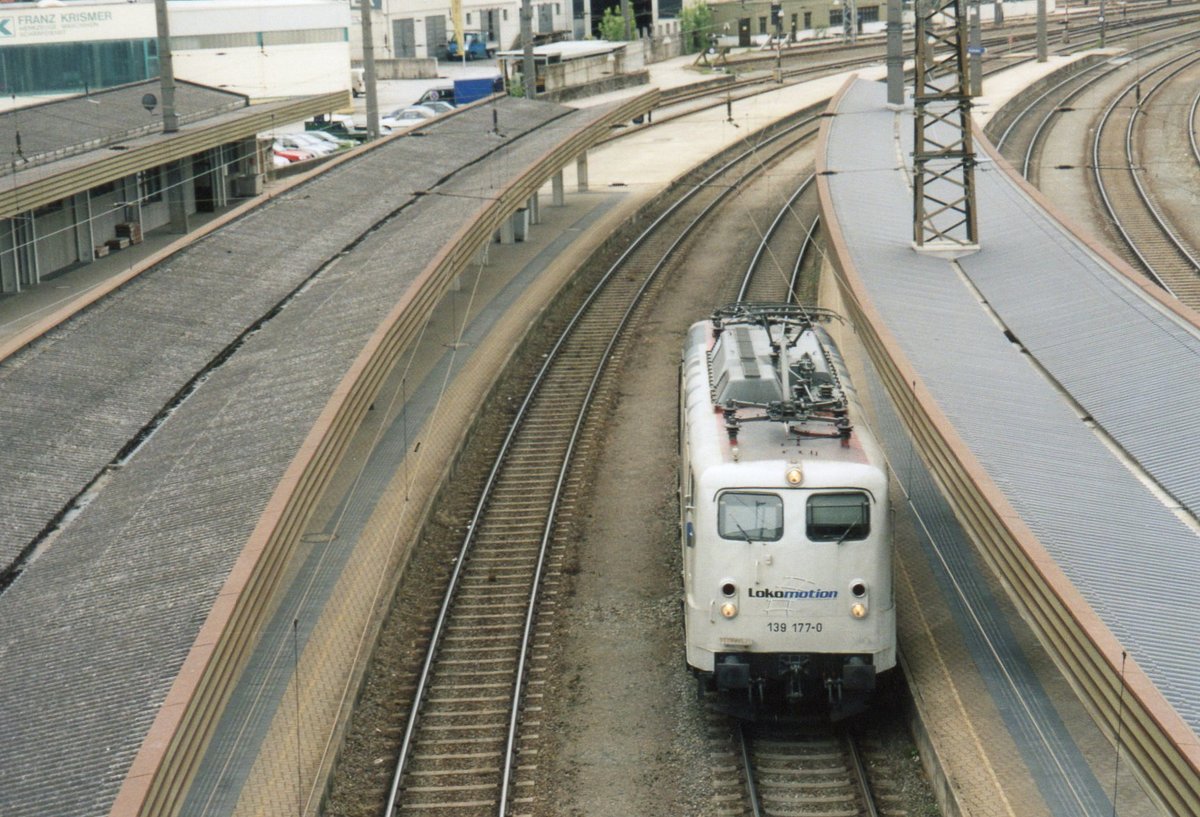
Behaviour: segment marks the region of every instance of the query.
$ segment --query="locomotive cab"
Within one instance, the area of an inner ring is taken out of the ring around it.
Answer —
[[[839,355],[812,316],[826,314],[791,306],[745,304],[726,308],[691,330],[682,373],[681,496],[687,662],[705,686],[718,690],[719,707],[746,717],[782,706],[819,701],[835,719],[866,708],[878,674],[895,665],[895,621],[892,594],[890,519],[882,457],[871,436],[857,424],[857,409]]]

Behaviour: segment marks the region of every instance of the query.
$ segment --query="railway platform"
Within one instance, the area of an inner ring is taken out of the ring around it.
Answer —
[[[513,291],[524,292],[532,304],[536,288],[554,287],[599,246],[597,239],[637,213],[656,193],[699,161],[775,119],[831,96],[845,76],[788,89],[761,99],[736,103],[732,123],[722,111],[702,113],[595,148],[589,154],[590,191],[568,195],[563,211],[544,210],[549,220],[522,244],[492,247],[486,273],[512,282],[513,289],[481,292],[481,302],[462,329],[464,342],[448,352],[445,338],[456,337],[454,304],[445,302],[435,311],[430,335],[413,359],[436,361],[415,378],[404,407],[389,415],[388,429],[365,428],[375,446],[398,433],[422,440],[421,455],[368,464],[376,479],[391,479],[392,504],[355,520],[354,475],[347,473],[339,481],[344,488],[308,533],[308,539],[357,539],[351,563],[394,532],[396,521],[413,512],[401,486],[424,484],[436,476],[440,456],[449,456],[452,448],[435,440],[457,421],[436,408],[479,397],[487,382],[481,374],[496,364],[494,349],[508,348],[529,320],[530,311],[512,310]],[[236,714],[227,727],[238,734],[214,749],[197,781],[196,794],[204,793],[205,814],[224,815],[311,813],[322,794],[316,785],[296,780],[295,736],[310,735],[318,723],[327,723],[304,692],[296,708],[296,685],[306,674],[317,695],[335,699],[342,690],[334,677],[311,678],[315,661],[324,661],[339,642],[345,649],[345,599],[373,599],[376,578],[368,569],[335,576],[325,599],[311,612],[317,619],[308,641],[312,656],[299,659],[299,674],[286,658],[291,619],[284,614],[273,625],[277,661],[272,674],[258,670],[248,676],[232,707]],[[955,614],[944,597],[921,592],[937,582],[922,558],[905,568],[901,593],[908,606],[903,615],[906,669],[921,701],[949,701],[937,714],[954,719],[951,734],[938,733],[947,803],[964,815],[1007,817],[1054,813],[1029,781],[1029,772],[1000,713],[1009,703],[989,704],[990,690],[962,636],[954,633]],[[994,586],[996,603],[1015,625],[1022,647],[1036,649],[1032,636]],[[1009,89],[1022,88],[1022,81],[1009,79],[1004,91],[988,98],[997,107]],[[1026,66],[1024,75],[1031,79],[1058,66]],[[678,84],[689,75],[677,66],[667,66],[678,77],[667,82]],[[1056,670],[1044,663],[1037,668],[1051,682]],[[904,524],[911,543],[917,540],[912,519]],[[242,766],[244,774],[226,775],[220,771]],[[393,381],[384,391],[398,395],[401,386]],[[1070,699],[1069,690],[1059,686],[1053,692]],[[454,390],[439,398],[444,382]],[[263,705],[265,687],[274,699]],[[461,292],[473,287],[468,277]]]
[[[1196,814],[1196,707],[1200,689],[1187,656],[1200,628],[1192,606],[1159,616],[1146,605],[1164,587],[1191,583],[1198,532],[1194,491],[1195,436],[1184,419],[1198,395],[1191,369],[1200,350],[1200,317],[1152,286],[1094,240],[1064,222],[980,140],[976,179],[980,247],[952,252],[921,252],[912,246],[911,111],[891,110],[877,83],[849,82],[832,104],[817,157],[824,220],[831,240],[831,296],[853,321],[875,392],[879,424],[916,527],[902,552],[898,603],[920,612],[916,619],[901,617],[902,643],[925,726],[951,754],[944,759],[945,777],[961,790],[965,814]],[[1122,370],[1139,383],[1134,395],[1119,388]]]
[[[541,221],[522,242],[490,246],[485,263],[473,264],[435,309],[405,361],[387,374],[375,404],[330,483],[326,499],[306,525],[279,597],[251,653],[189,788],[186,813],[210,815],[315,814],[352,685],[370,635],[369,622],[381,603],[380,567],[410,543],[405,538],[428,512],[430,497],[453,457],[462,430],[518,337],[579,262],[666,185],[701,160],[773,120],[832,95],[844,80],[843,76],[782,89],[766,97],[736,102],[731,111],[705,112],[589,151],[589,190],[566,195],[563,207],[542,206]],[[926,606],[926,593],[913,590],[913,617],[901,622],[916,646],[922,633],[931,638],[905,655],[922,700],[943,700],[947,673],[957,677],[957,728],[968,736],[961,755],[945,758],[954,799],[970,814],[1051,814],[1018,775],[1028,772],[996,704],[977,717],[986,683],[966,666],[964,645],[949,653],[954,611]],[[52,742],[44,733],[9,747],[43,747],[22,759],[22,788],[7,787],[0,801],[6,814],[45,813],[32,768],[51,768],[74,734],[67,724]],[[93,695],[58,714],[71,720],[100,701],[89,717],[123,717],[144,725],[153,707],[116,700],[108,686],[143,683],[146,667],[137,665],[126,679],[107,679],[99,690],[83,685],[78,694]],[[56,295],[0,304],[8,313],[4,326],[19,328],[22,310],[46,309],[47,303],[84,293],[96,283],[82,276],[62,277]],[[167,748],[164,737],[150,733],[133,760],[129,745],[117,749],[134,776],[147,772]],[[73,802],[64,791],[57,813],[132,813],[131,800]],[[367,243],[365,260],[343,265],[345,277],[364,274],[373,259],[399,245]],[[995,798],[998,783],[1031,798],[998,811]],[[977,764],[979,750],[1007,746],[1010,764]],[[905,578],[911,588],[928,587],[931,580],[916,560]],[[120,640],[120,607],[98,611]],[[289,395],[299,397],[305,377],[286,384]],[[21,617],[17,596],[9,596],[7,610]],[[288,365],[311,366],[313,359],[299,354]],[[308,323],[291,336],[293,343],[318,324]],[[446,230],[456,229],[451,212],[442,214]],[[93,638],[76,617],[77,637]],[[9,711],[36,712],[29,700]],[[112,787],[112,756],[102,761]],[[59,622],[57,631],[65,637],[72,624]],[[213,609],[235,603],[222,595]],[[17,653],[0,651],[0,662]],[[336,277],[330,295],[345,281]],[[658,70],[681,72],[679,64]],[[325,339],[336,346],[336,330]],[[167,707],[181,703],[168,695]]]

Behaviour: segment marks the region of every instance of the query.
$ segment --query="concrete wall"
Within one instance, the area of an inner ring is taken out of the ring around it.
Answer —
[[[208,49],[189,51],[180,50],[173,53],[176,77],[246,95],[254,102],[291,96],[317,95],[350,88],[350,55],[348,42],[269,46],[258,48],[232,48],[222,51]]]
[[[438,77],[438,60],[430,58],[394,59],[384,59],[376,58],[375,63],[376,75],[378,79],[432,79]],[[359,60],[352,63],[352,67],[361,68],[363,63]]]

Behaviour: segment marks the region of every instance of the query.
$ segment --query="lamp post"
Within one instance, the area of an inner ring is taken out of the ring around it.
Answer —
[[[775,77],[776,82],[783,83],[781,60],[782,13],[782,6],[780,0],[772,0],[770,8],[775,36],[775,50],[776,54]]]

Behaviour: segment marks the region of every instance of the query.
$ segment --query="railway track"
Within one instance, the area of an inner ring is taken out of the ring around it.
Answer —
[[[1102,216],[1113,228],[1116,238],[1114,249],[1152,280],[1192,307],[1200,303],[1200,263],[1187,235],[1190,228],[1188,217],[1173,222],[1169,212],[1159,204],[1152,185],[1162,181],[1147,180],[1144,170],[1148,150],[1140,146],[1149,136],[1141,130],[1147,126],[1162,129],[1163,115],[1147,115],[1157,96],[1181,77],[1192,76],[1199,62],[1192,49],[1200,33],[1193,30],[1133,49],[1125,60],[1099,63],[1061,81],[1025,105],[995,137],[997,146],[1020,167],[1023,175],[1038,184],[1042,178],[1041,157],[1058,116],[1086,105],[1085,96],[1125,72],[1135,75],[1113,94],[1096,120],[1087,154],[1091,182],[1097,195]],[[1195,172],[1190,170],[1173,174],[1169,185],[1176,186]]]
[[[722,817],[794,817],[800,814],[845,817],[899,817],[910,814],[904,790],[910,786],[901,751],[887,738],[817,722],[767,725],[745,724],[714,715],[709,723],[709,759],[715,797],[714,812]]]
[[[1093,177],[1105,211],[1124,243],[1127,258],[1161,286],[1192,307],[1200,307],[1200,264],[1195,251],[1180,234],[1180,229],[1169,223],[1153,200],[1142,177],[1135,136],[1143,109],[1164,85],[1200,63],[1200,58],[1192,54],[1182,54],[1162,63],[1127,85],[1115,96],[1101,115],[1092,139],[1092,165]],[[1156,79],[1143,95],[1142,83],[1152,78]],[[1123,156],[1122,161],[1109,164],[1110,157]]]
[[[815,135],[817,117],[810,114],[752,144],[712,173],[695,181],[689,191],[650,226],[605,274],[551,350],[515,417],[471,518],[428,643],[429,648],[413,690],[384,814],[504,814],[523,805],[536,764],[518,759],[537,757],[537,679],[531,679],[531,667],[537,660],[536,628],[552,618],[553,599],[542,592],[567,546],[561,508],[573,503],[581,466],[574,457],[589,424],[589,408],[608,399],[612,385],[605,373],[625,354],[626,330],[679,247],[746,179]]]
[[[739,724],[737,730],[739,747],[751,811],[756,817],[810,813],[856,815],[878,817],[879,813],[858,742],[851,732],[836,732],[828,725],[814,726],[798,730],[767,729]]]
[[[1051,126],[1061,114],[1073,111],[1072,104],[1103,79],[1119,71],[1126,62],[1106,61],[1094,64],[1060,81],[1023,105],[1008,121],[1003,129],[989,129],[997,149],[1019,169],[1024,177],[1038,184],[1038,157]],[[1136,60],[1149,59],[1173,47],[1194,41],[1200,34],[1188,32],[1156,42],[1137,46],[1126,55]]]
[[[811,264],[816,253],[817,233],[819,226],[818,203],[816,199],[815,178],[810,172],[780,210],[762,236],[745,272],[736,300],[741,301],[812,303],[816,299],[811,287],[801,294],[801,273],[807,262]],[[814,274],[807,279],[815,283]]]

